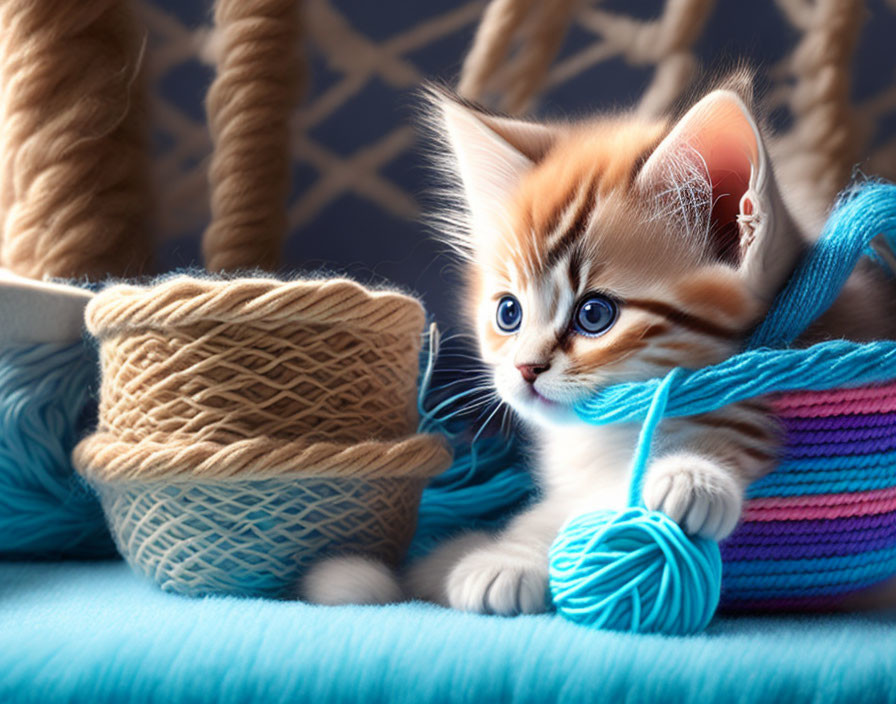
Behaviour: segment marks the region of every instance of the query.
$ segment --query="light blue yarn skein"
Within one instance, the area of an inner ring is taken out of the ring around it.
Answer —
[[[18,345],[0,350],[0,554],[20,556],[54,556],[103,557],[116,554],[98,502],[93,493],[71,468],[70,454],[85,427],[93,422],[91,390],[96,384],[97,364],[95,355],[89,347],[79,341],[73,344]]]
[[[698,370],[674,369],[665,378],[605,388],[575,409],[580,418],[592,424],[643,421],[632,467],[631,508],[623,513],[600,511],[574,518],[561,530],[550,551],[550,590],[555,607],[563,616],[581,623],[610,629],[684,635],[704,629],[711,619],[719,600],[722,571],[718,546],[712,541],[690,538],[668,517],[641,509],[641,491],[654,432],[663,418],[708,412],[737,401],[777,391],[805,389],[816,390],[854,386],[896,378],[896,342],[884,341],[862,344],[837,339],[805,349],[785,348],[831,305],[874,236],[884,235],[891,249],[896,238],[896,185],[870,181],[846,192],[833,210],[818,241],[813,245],[747,344],[747,350],[717,365]]]

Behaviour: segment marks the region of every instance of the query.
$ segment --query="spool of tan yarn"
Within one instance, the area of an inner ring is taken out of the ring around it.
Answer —
[[[216,281],[177,277],[151,287],[117,286],[106,289],[89,304],[86,316],[89,331],[98,338],[103,377],[98,431],[79,443],[72,455],[76,469],[98,490],[116,545],[132,566],[168,590],[187,594],[228,593],[279,597],[292,588],[306,566],[323,554],[335,551],[359,552],[395,564],[403,555],[414,531],[423,484],[450,464],[451,453],[441,436],[416,433],[416,384],[424,314],[417,300],[392,291],[374,292],[346,280],[280,282],[269,278]]]
[[[148,476],[177,474],[195,476],[233,476],[248,470],[252,475],[324,470],[351,475],[366,475],[378,466],[393,465],[397,454],[405,453],[409,466],[425,472],[446,457],[444,447],[425,436],[414,436],[417,424],[416,395],[424,311],[417,300],[396,292],[372,292],[349,280],[279,282],[268,278],[218,281],[176,277],[149,288],[123,285],[108,288],[93,300],[85,313],[89,331],[99,339],[102,373],[99,432],[79,447],[79,463],[85,467],[103,467],[104,476]]]
[[[0,207],[3,225],[2,264],[17,273],[28,277],[92,277],[140,274],[151,255],[148,233],[149,200],[144,129],[144,99],[140,68],[146,38],[136,26],[128,3],[123,0],[4,0],[0,5]]]
[[[369,292],[354,282],[343,280],[281,282],[263,279],[216,281],[177,277],[150,288],[121,285],[105,290],[88,309],[86,317],[89,331],[99,339],[104,379],[101,396],[101,425],[123,441],[156,440],[229,443],[260,437],[279,442],[301,438],[306,442],[360,442],[371,439],[391,440],[408,436],[417,430],[416,387],[424,312],[415,299],[393,292]]]

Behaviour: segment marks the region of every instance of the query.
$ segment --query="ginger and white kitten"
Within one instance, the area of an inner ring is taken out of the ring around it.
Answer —
[[[545,610],[549,546],[566,520],[594,509],[623,509],[627,503],[631,459],[638,432],[637,425],[595,427],[579,421],[570,407],[604,385],[661,376],[674,367],[694,368],[719,362],[738,351],[788,276],[808,240],[783,202],[764,141],[745,99],[732,89],[710,92],[675,123],[623,114],[574,123],[543,124],[496,116],[437,90],[434,101],[469,217],[452,242],[467,253],[470,312],[484,361],[491,367],[498,394],[532,430],[538,447],[536,471],[541,497],[498,534],[470,533],[444,544],[409,570],[409,595],[464,610],[507,615]],[[760,401],[748,401],[700,416],[663,421],[643,490],[646,507],[666,512],[688,532],[720,540],[729,535],[739,521],[746,485],[772,469],[779,441],[776,424]],[[893,288],[869,266],[856,274],[836,305],[812,329],[804,342],[826,337],[876,338],[894,336]]]
[[[742,93],[745,80],[742,76],[702,99],[677,121],[645,120],[627,112],[574,123],[541,124],[494,115],[440,90],[432,90],[436,130],[445,142],[462,217],[449,234],[450,243],[467,256],[469,317],[500,397],[529,427],[537,445],[538,500],[497,535],[471,531],[442,545],[408,570],[405,594],[464,610],[507,615],[546,609],[549,546],[566,520],[595,509],[622,509],[627,505],[631,459],[638,432],[637,425],[590,426],[577,419],[570,407],[604,385],[661,376],[674,367],[694,368],[722,361],[736,352],[765,312],[814,233],[804,231],[783,202],[763,136]],[[747,484],[773,468],[779,441],[778,428],[761,401],[749,401],[696,417],[662,422],[643,490],[646,506],[666,512],[689,532],[722,540],[737,526]],[[836,304],[805,334],[802,344],[836,336],[860,340],[896,337],[894,284],[868,263],[851,278]],[[336,556],[312,568],[300,586],[300,597],[319,603],[382,603],[399,598],[397,583],[385,567]],[[896,603],[896,580],[890,586],[862,606]]]

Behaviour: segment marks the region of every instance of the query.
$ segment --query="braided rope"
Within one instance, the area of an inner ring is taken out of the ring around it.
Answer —
[[[525,21],[536,0],[493,0],[486,9],[478,26],[472,46],[464,60],[458,87],[458,94],[472,100],[482,101],[491,82],[506,60],[516,34]]]
[[[796,186],[799,194],[798,202],[811,205],[811,211],[821,216],[840,191],[847,185],[854,165],[860,160],[861,136],[855,111],[851,103],[851,65],[859,35],[866,13],[864,0],[817,0],[807,14],[805,32],[787,66],[788,73],[795,79],[795,87],[788,95],[790,108],[794,116],[794,128],[782,140],[781,157],[778,161],[782,181]]]
[[[213,280],[179,276],[165,280],[151,288],[128,285],[117,285],[108,288],[88,305],[85,315],[87,327],[92,334],[102,336],[125,330],[146,327],[188,326],[215,320],[235,324],[263,320],[270,324],[301,319],[311,323],[330,325],[345,324],[376,332],[388,332],[397,336],[412,332],[419,334],[425,318],[423,308],[416,299],[391,291],[370,291],[350,280],[336,279],[281,282],[273,279]]]
[[[35,278],[128,275],[140,274],[150,256],[151,244],[147,228],[150,203],[145,149],[143,84],[140,74],[144,39],[138,32],[128,3],[123,0],[43,0],[4,0],[0,5],[0,117],[3,127],[0,133],[0,209],[3,233],[2,264],[19,274]]]
[[[207,95],[208,120],[214,146],[214,151],[209,171],[212,220],[203,237],[203,251],[207,268],[212,271],[257,267],[275,269],[279,258],[279,247],[287,229],[285,205],[289,184],[289,121],[298,93],[298,0],[217,0],[214,13],[219,51],[217,76]]]
[[[424,317],[419,301],[394,292],[369,292],[354,282],[340,280],[279,282],[270,279],[198,280],[180,276],[149,287],[122,285],[107,288],[89,304],[88,329],[99,339],[102,374],[98,430],[75,446],[73,465],[97,489],[118,548],[135,569],[153,578],[163,589],[189,594],[224,593],[281,596],[294,587],[303,570],[323,552],[349,550],[397,563],[412,538],[422,485],[449,466],[452,454],[443,435],[417,433],[417,383]]]
[[[299,441],[277,441],[262,436],[226,444],[208,441],[180,442],[149,440],[126,442],[109,433],[99,432],[79,443],[74,452],[75,467],[88,479],[105,482],[135,480],[142,482],[183,479],[197,482],[216,481],[241,481],[274,478],[353,478],[366,479],[430,478],[450,465],[451,453],[441,435],[415,435],[396,442],[370,441],[346,444],[320,442],[309,444]]]

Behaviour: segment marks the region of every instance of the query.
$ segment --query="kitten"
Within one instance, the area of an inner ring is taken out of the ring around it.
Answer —
[[[675,367],[695,368],[719,362],[737,352],[767,309],[810,239],[785,205],[762,134],[737,81],[704,97],[675,123],[622,114],[573,123],[541,124],[494,115],[436,89],[432,94],[461,193],[466,218],[450,241],[467,255],[469,315],[499,395],[531,429],[537,444],[538,501],[497,534],[469,533],[442,545],[409,570],[410,595],[468,611],[509,615],[546,609],[549,546],[566,520],[587,511],[625,508],[638,425],[587,426],[570,409],[603,385],[659,377]],[[662,422],[644,486],[646,507],[666,512],[688,532],[720,540],[729,535],[739,521],[746,486],[773,468],[779,442],[777,425],[759,400],[735,404],[712,413]],[[854,275],[835,306],[806,334],[803,344],[829,337],[871,339],[896,335],[892,284],[867,265]]]

